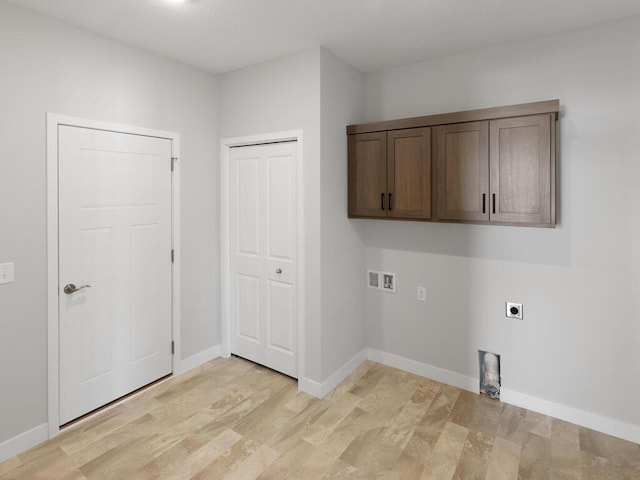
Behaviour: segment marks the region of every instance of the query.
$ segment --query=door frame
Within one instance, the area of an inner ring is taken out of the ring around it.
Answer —
[[[296,288],[297,312],[297,367],[298,389],[305,376],[306,342],[305,285],[305,230],[304,213],[303,130],[294,130],[221,139],[220,207],[221,235],[220,239],[221,251],[221,327],[222,353],[224,357],[229,357],[231,353],[231,321],[230,314],[231,299],[230,284],[230,179],[229,168],[231,148],[289,141],[295,141],[297,146],[296,153],[296,178],[294,182],[296,190],[296,203],[297,237],[296,241],[297,265],[297,284]]]
[[[48,438],[52,438],[59,434],[59,406],[60,402],[59,365],[59,241],[58,234],[59,222],[58,199],[59,174],[58,167],[58,126],[65,126],[168,139],[172,142],[172,157],[180,159],[180,137],[178,133],[105,122],[50,113],[46,114],[47,216],[47,344],[48,348],[47,359],[48,381]],[[172,339],[176,348],[172,357],[172,372],[176,371],[180,358],[180,270],[181,266],[180,243],[180,160],[173,162],[174,167],[171,182],[172,247],[174,251],[174,261],[172,265]]]

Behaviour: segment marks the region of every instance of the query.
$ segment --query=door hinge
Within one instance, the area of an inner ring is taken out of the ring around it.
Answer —
[[[174,341],[171,341],[171,353],[172,355],[175,354],[175,345]]]
[[[174,167],[175,163],[176,161],[177,163],[178,159],[177,157],[171,157],[171,169],[172,173],[174,171]]]
[[[171,263],[174,263],[175,257],[175,252],[172,248],[171,253]]]

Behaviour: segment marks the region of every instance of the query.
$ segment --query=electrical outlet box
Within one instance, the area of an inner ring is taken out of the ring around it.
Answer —
[[[5,263],[0,265],[0,284],[6,284],[14,282],[14,263]]]
[[[395,273],[383,272],[376,271],[372,270],[367,270],[367,287],[374,289],[381,290],[393,293],[396,293],[396,277]]]
[[[383,272],[381,273],[382,281],[381,289],[388,292],[396,293],[396,277],[395,273]]]
[[[371,270],[367,270],[367,284],[369,288],[378,289],[380,289],[381,280],[380,276],[381,278],[380,272]]]
[[[505,311],[507,318],[523,319],[523,305],[518,303],[506,302]]]
[[[417,300],[420,301],[426,301],[426,288],[422,286],[418,286],[417,289]]]

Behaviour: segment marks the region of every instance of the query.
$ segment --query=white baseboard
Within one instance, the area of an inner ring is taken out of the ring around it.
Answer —
[[[388,366],[396,368],[446,384],[454,386],[475,393],[479,393],[479,379],[466,376],[458,373],[389,353],[370,348],[369,347],[367,355],[368,359]]]
[[[364,349],[347,362],[340,367],[328,378],[324,382],[320,383],[307,378],[300,379],[298,383],[298,388],[302,391],[318,398],[323,398],[327,395],[347,377],[364,361],[367,359],[367,350]]]
[[[476,393],[478,393],[478,379],[393,354],[373,349],[366,349],[359,353],[341,367],[322,383],[306,378],[300,379],[297,386],[300,390],[319,398],[326,396],[362,363],[367,358],[373,361]],[[523,408],[579,425],[636,443],[640,443],[640,426],[624,422],[583,410],[508,389],[503,386],[501,390],[501,401]],[[48,439],[48,424],[45,423],[12,438],[0,443],[0,463],[29,449]],[[218,357],[223,353],[219,344],[179,362],[173,374],[178,375]]]
[[[501,401],[549,416],[614,436],[636,443],[640,443],[640,426],[631,424],[583,410],[547,400],[527,394],[522,393],[502,387],[500,397]]]
[[[627,440],[636,443],[640,443],[640,426],[628,423],[562,404],[512,390],[501,386],[500,401],[523,408]],[[373,349],[368,349],[368,359],[389,366],[476,393],[480,392],[478,379],[393,354]]]
[[[0,463],[23,452],[47,440],[48,438],[48,424],[44,423],[12,438],[0,443]]]
[[[327,395],[355,370],[359,365],[367,359],[367,350],[365,348],[350,360],[343,365],[322,383],[321,394],[321,399]]]
[[[199,366],[209,361],[222,356],[222,347],[218,344],[183,360],[179,361],[174,369],[173,375],[179,375]]]
[[[19,454],[29,449],[38,444],[48,440],[49,436],[48,424],[45,423],[34,428],[15,437],[0,443],[0,462]],[[174,369],[173,375],[180,375],[213,359],[221,356],[222,349],[220,345],[216,345],[208,349],[192,356],[184,360],[178,362]]]
[[[308,378],[299,378],[298,381],[298,389],[301,391],[313,396],[317,398],[322,398],[322,384]]]

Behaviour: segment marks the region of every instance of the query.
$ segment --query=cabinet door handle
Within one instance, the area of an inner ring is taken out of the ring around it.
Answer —
[[[388,196],[388,210],[391,211],[392,209],[392,193],[389,193]]]
[[[484,192],[482,195],[482,213],[485,214],[486,212],[486,195]]]
[[[496,195],[494,192],[492,195],[492,213],[495,214],[496,212]]]
[[[381,193],[381,210],[384,210],[385,208],[385,204],[384,206],[385,202],[385,194],[383,193]]]

